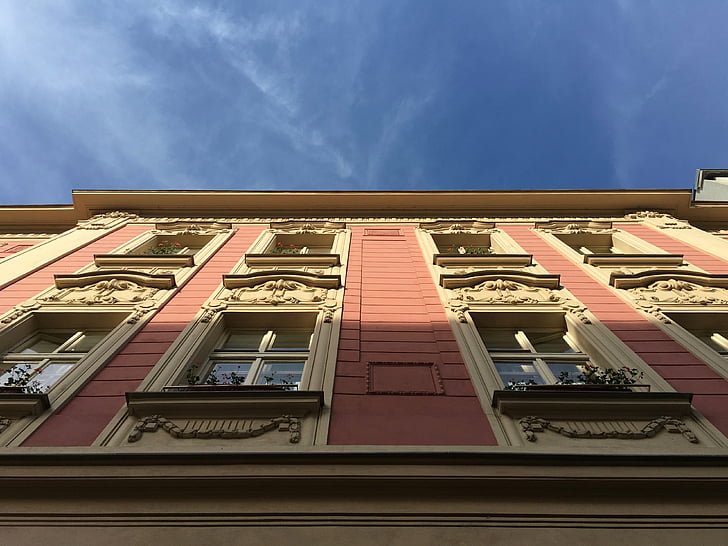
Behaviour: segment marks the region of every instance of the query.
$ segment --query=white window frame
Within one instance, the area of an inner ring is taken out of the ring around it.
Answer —
[[[299,388],[304,375],[310,364],[310,357],[313,334],[313,329],[306,328],[286,327],[277,328],[231,328],[227,329],[219,336],[204,366],[200,369],[198,384],[205,384],[214,373],[218,364],[223,364],[227,361],[232,363],[243,362],[250,362],[250,366],[242,385],[281,385]],[[293,383],[259,382],[260,378],[266,364],[276,364],[285,362],[295,363],[302,362],[299,381]],[[309,341],[306,349],[288,351],[274,349],[275,338],[279,333],[285,331],[309,332]],[[257,350],[225,350],[224,345],[231,336],[244,331],[253,332],[264,332]],[[196,370],[189,375],[197,374]],[[211,383],[215,384],[226,384],[224,383]]]

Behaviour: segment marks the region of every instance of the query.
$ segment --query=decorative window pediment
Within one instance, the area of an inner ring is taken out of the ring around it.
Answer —
[[[338,275],[320,275],[308,272],[288,271],[279,270],[253,273],[240,275],[223,275],[223,285],[228,291],[220,297],[221,301],[254,304],[268,304],[272,305],[289,304],[322,303],[335,299],[328,291],[340,288],[342,278]]]
[[[536,274],[514,270],[501,270],[493,272],[474,272],[460,275],[452,274],[444,274],[440,276],[440,283],[444,288],[453,289],[482,287],[478,290],[496,290],[507,285],[517,289],[515,285],[522,286],[526,288],[540,288],[550,290],[560,289],[560,275]]]
[[[172,289],[176,287],[174,275],[150,274],[120,270],[90,272],[71,275],[55,275],[55,282],[56,288],[49,293],[38,298],[39,301],[47,303],[85,304],[136,304],[151,299],[160,290]]]
[[[624,289],[636,299],[654,305],[674,305],[693,304],[706,305],[711,304],[728,305],[728,275],[719,275],[688,271],[649,271],[632,274],[613,273],[610,278],[610,284],[616,288]]]

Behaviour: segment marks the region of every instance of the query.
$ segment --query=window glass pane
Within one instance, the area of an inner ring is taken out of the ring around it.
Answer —
[[[311,332],[307,330],[280,330],[275,332],[271,350],[282,351],[305,351],[309,349],[311,337]]]
[[[534,349],[539,353],[573,353],[574,351],[569,345],[564,338],[565,332],[561,330],[528,330],[525,332]]]
[[[40,364],[39,362],[21,362],[8,366],[5,372],[0,375],[0,386],[22,386],[26,384],[26,380],[30,378],[34,371]]]
[[[487,328],[479,328],[479,332],[486,346],[486,349],[491,352],[517,350],[522,350],[522,348],[516,337],[516,331],[509,329]]]
[[[256,382],[258,384],[281,385],[293,385],[300,386],[302,376],[305,362],[274,362],[266,361],[263,364],[259,375]]]
[[[82,335],[68,347],[65,348],[63,352],[88,352],[102,340],[107,334],[107,332],[95,332],[87,332]]]
[[[578,377],[583,373],[583,366],[578,364],[561,362],[549,362],[548,366],[551,371],[558,381],[572,381],[576,383],[580,383],[584,381]]]
[[[331,253],[331,248],[328,246],[314,246],[308,245],[306,246],[308,254],[326,254]]]
[[[532,381],[538,384],[546,383],[539,373],[533,362],[521,361],[523,362],[494,362],[495,366],[504,384],[526,382]]]
[[[49,334],[43,333],[32,338],[20,351],[15,351],[24,354],[51,353],[57,350],[72,334],[70,333]]]
[[[264,331],[246,330],[239,330],[234,332],[228,337],[223,346],[223,350],[230,351],[259,351],[264,336],[266,332]]]
[[[75,363],[59,362],[51,362],[38,371],[36,375],[32,377],[29,383],[29,386],[40,388],[44,390],[51,387],[56,382],[73,367]]]
[[[213,368],[206,381],[209,384],[243,384],[249,374],[252,362],[215,362]]]

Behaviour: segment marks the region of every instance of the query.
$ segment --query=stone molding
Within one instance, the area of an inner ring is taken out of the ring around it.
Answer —
[[[663,254],[588,254],[583,257],[584,263],[595,266],[642,266],[646,267],[669,266],[680,266],[684,264],[683,255]]]

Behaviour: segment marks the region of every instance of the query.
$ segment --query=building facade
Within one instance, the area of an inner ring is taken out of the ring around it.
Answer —
[[[70,206],[3,207],[0,211],[0,480],[3,486],[1,532],[9,543],[178,543],[323,544],[564,543],[724,543],[728,534],[728,206],[691,201],[691,190],[623,190],[619,191],[332,192],[76,191]]]

